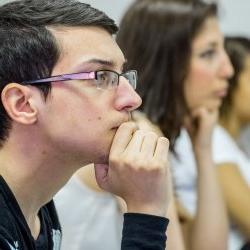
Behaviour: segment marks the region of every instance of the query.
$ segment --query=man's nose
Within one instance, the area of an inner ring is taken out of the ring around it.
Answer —
[[[121,110],[132,111],[136,109],[141,105],[142,101],[141,97],[140,97],[130,84],[126,78],[122,77],[120,77],[120,81],[118,86],[117,89],[116,93],[115,106],[117,110]]]

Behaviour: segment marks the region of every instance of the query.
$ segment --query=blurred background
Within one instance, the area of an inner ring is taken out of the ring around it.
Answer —
[[[250,0],[216,0],[219,4],[220,8],[220,17],[221,27],[225,35],[242,35],[250,37]],[[82,2],[88,3],[97,8],[102,10],[115,20],[118,25],[122,16],[126,9],[134,0],[82,0]],[[3,4],[11,0],[0,0],[0,3]]]
[[[242,35],[250,37],[250,0],[217,0],[220,7],[220,17],[221,27],[223,31],[226,35]],[[94,6],[105,11],[105,12],[119,23],[120,20],[123,14],[126,9],[134,0],[86,0],[82,2],[89,3]]]

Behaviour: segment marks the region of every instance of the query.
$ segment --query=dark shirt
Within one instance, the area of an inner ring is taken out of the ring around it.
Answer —
[[[41,224],[41,228],[39,236],[36,240],[33,238],[30,230],[22,212],[14,196],[4,179],[0,175],[0,249],[7,250],[42,250],[49,249],[58,250],[60,249],[61,235],[61,230],[59,222],[53,201],[50,202],[41,208],[39,212],[39,216]]]
[[[250,242],[248,242],[240,249],[243,250],[250,250]]]
[[[161,250],[165,249],[166,237],[166,229],[169,221],[162,217],[148,215],[142,214],[133,214],[128,213],[124,215],[124,225],[123,230],[122,245],[121,249],[132,250]]]
[[[4,180],[0,175],[0,250],[59,250],[61,242],[61,230],[53,200],[41,208],[39,212],[39,216],[41,223],[41,228],[39,236],[36,240],[32,237],[30,230],[19,206],[13,194]],[[129,213],[124,215],[124,222],[122,242],[121,250],[164,250],[166,241],[166,229],[169,221],[165,218],[143,214]]]

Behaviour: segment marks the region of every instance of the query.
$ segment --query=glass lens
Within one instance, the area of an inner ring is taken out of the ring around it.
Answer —
[[[133,70],[126,72],[122,74],[129,82],[131,86],[135,89],[136,89],[137,78],[137,74],[136,70]]]
[[[110,71],[98,71],[97,74],[97,79],[98,87],[104,89],[109,89],[117,86],[118,85],[118,81],[119,75],[117,73]]]

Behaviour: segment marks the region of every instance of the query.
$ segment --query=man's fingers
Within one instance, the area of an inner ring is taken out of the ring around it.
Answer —
[[[157,142],[158,136],[153,132],[147,132],[145,136],[144,137],[143,142],[141,146],[141,152],[146,158],[153,157],[155,150]]]
[[[124,151],[128,145],[134,133],[138,128],[136,124],[132,122],[125,122],[127,123],[123,123],[118,129],[114,137],[110,152],[110,154],[120,155],[120,154],[124,152]]]
[[[169,140],[167,138],[163,137],[159,137],[157,141],[157,144],[155,150],[154,157],[161,159],[163,159],[167,160],[168,153],[169,149]]]
[[[135,131],[132,138],[127,146],[126,150],[124,151],[129,152],[133,152],[131,153],[136,154],[140,152],[141,150],[142,144],[144,139],[145,133],[145,132],[141,130],[136,130],[138,131]]]

